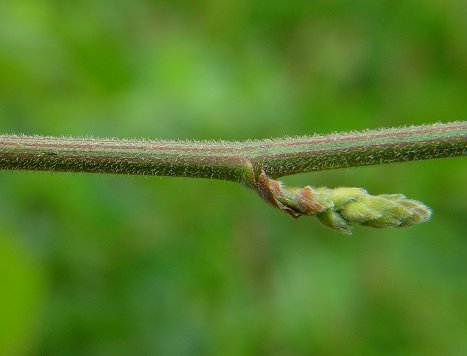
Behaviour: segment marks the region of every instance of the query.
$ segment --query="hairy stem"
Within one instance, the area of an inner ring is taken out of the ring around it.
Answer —
[[[261,172],[272,178],[293,174],[330,169],[447,157],[462,156],[466,154],[467,132],[467,121],[459,122],[336,134],[293,138],[236,142],[189,141],[154,141],[84,138],[0,135],[0,169],[14,170],[85,172],[214,178],[235,181],[251,186],[255,184]]]
[[[289,187],[274,179],[286,175],[330,169],[448,157],[462,156],[466,154],[467,134],[467,121],[336,134],[292,138],[238,142],[186,141],[156,141],[5,135],[0,135],[0,169],[9,170],[83,172],[213,178],[239,182],[255,190],[269,204],[295,217],[306,215],[317,216],[322,223],[342,233],[351,234],[352,223],[375,227],[400,227],[413,225],[429,220],[432,211],[422,203],[399,194],[373,196],[361,188],[314,188],[307,186],[303,188]]]
[[[459,156],[466,155],[467,133],[467,121],[450,123],[375,130],[363,132],[343,133],[321,136],[276,141],[276,144],[262,150],[254,159],[254,164],[269,176],[274,178],[299,173],[329,169],[421,160]]]

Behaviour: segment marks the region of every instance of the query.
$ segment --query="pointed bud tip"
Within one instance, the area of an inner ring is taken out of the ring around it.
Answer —
[[[431,219],[432,214],[432,210],[427,206],[419,201],[406,199],[402,203],[405,207],[409,209],[411,213],[405,220],[401,222],[400,227],[406,227],[422,223],[427,221]]]

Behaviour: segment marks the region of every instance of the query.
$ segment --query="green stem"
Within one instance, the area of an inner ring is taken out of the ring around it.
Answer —
[[[236,181],[254,187],[261,172],[272,178],[293,174],[329,169],[447,157],[462,156],[466,154],[467,132],[467,122],[458,122],[379,130],[294,138],[237,142],[181,141],[151,141],[108,139],[30,136],[0,135],[0,169],[11,170],[83,172],[97,172],[102,173],[170,176],[199,177]]]
[[[273,178],[299,173],[339,168],[381,164],[450,157],[466,155],[467,133],[467,121],[458,122],[376,130],[363,132],[339,133],[323,136],[316,136],[300,139],[293,139],[277,141],[270,149],[265,149],[254,158],[254,165],[262,168],[267,175]]]

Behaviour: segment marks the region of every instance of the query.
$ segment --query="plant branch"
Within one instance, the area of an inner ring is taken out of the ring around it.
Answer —
[[[339,133],[323,136],[317,136],[277,141],[272,141],[269,146],[264,148],[256,154],[253,160],[255,166],[261,167],[268,176],[277,178],[285,175],[330,169],[411,161],[460,156],[466,155],[467,133],[467,121],[442,124],[437,124],[347,133]]]
[[[460,156],[466,155],[467,133],[467,121],[458,122],[325,135],[279,139],[272,139],[240,142],[186,141],[161,141],[7,135],[0,135],[0,170],[52,171],[195,177],[229,180],[241,183],[255,190],[270,204],[296,217],[303,215],[318,215],[322,222],[342,232],[349,233],[349,222],[355,222],[375,227],[390,226],[406,226],[424,221],[430,217],[429,209],[422,204],[399,195],[373,197],[362,190],[315,190],[309,186],[301,189],[287,187],[272,178],[288,175],[330,169]]]
[[[155,141],[84,138],[0,135],[0,169],[11,170],[83,172],[122,174],[199,177],[229,180],[251,185],[263,170],[269,177],[276,178],[287,175],[330,169],[447,157],[462,156],[466,154],[467,132],[467,121],[368,131],[304,137],[236,142],[190,141]]]

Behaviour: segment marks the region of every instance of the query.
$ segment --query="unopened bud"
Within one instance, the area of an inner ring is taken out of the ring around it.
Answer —
[[[425,205],[419,201],[408,199],[403,194],[384,194],[375,196],[371,195],[365,190],[361,188],[353,188],[341,187],[333,189],[324,187],[314,188],[307,186],[303,188],[288,187],[280,182],[270,179],[262,172],[259,178],[256,188],[262,197],[271,204],[295,217],[303,215],[316,215],[322,223],[342,233],[351,234],[352,224],[358,224],[377,228],[388,227],[405,227],[415,225],[427,221],[431,216],[431,210]]]

